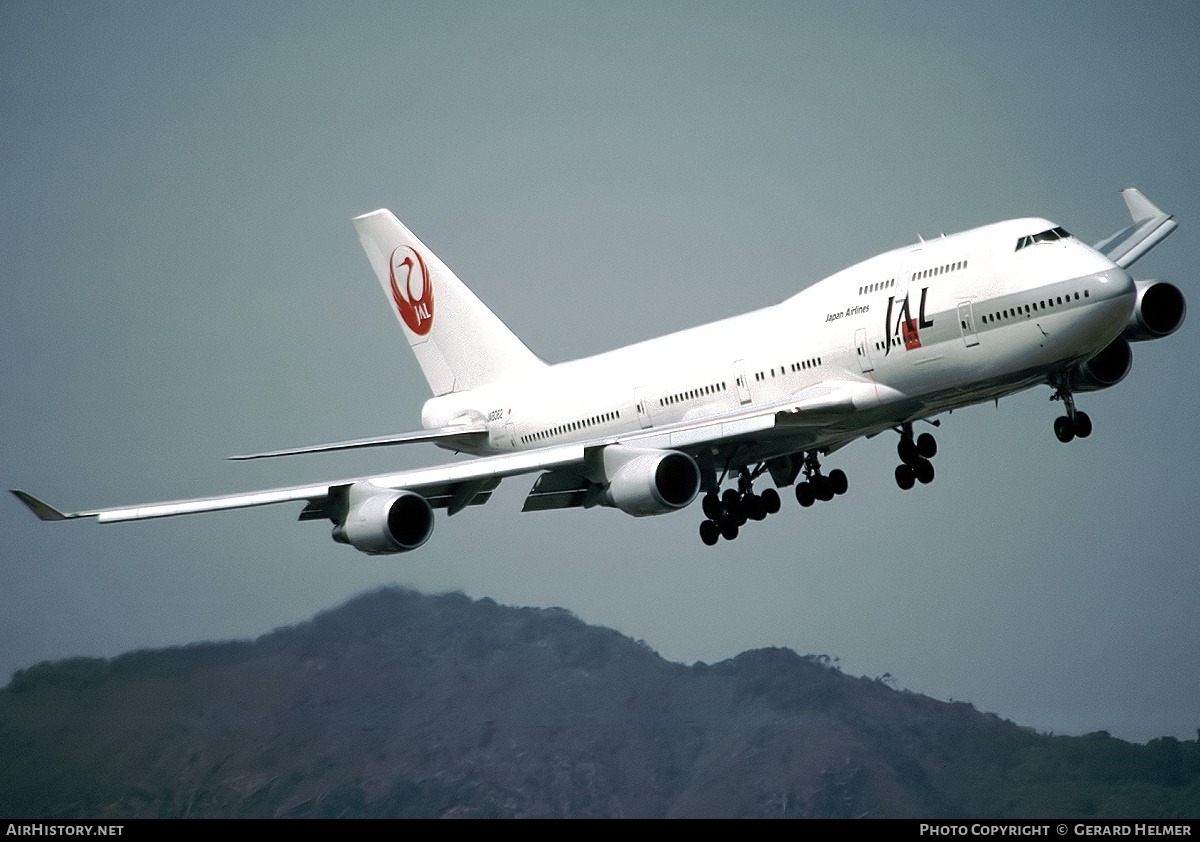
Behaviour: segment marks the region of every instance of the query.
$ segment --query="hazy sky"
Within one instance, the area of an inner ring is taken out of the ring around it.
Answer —
[[[388,206],[542,357],[557,362],[776,302],[851,263],[924,237],[1018,216],[1043,215],[1093,243],[1128,221],[1118,190],[1135,185],[1180,221],[1179,231],[1135,266],[1135,276],[1173,279],[1199,307],[1200,186],[1197,175],[1200,6],[1194,3],[830,4],[54,3],[0,2],[0,480],[70,509],[117,505],[386,472],[443,461],[447,454],[424,446],[246,464],[223,461],[230,454],[416,429],[428,390],[361,251],[349,217]],[[0,677],[43,659],[259,635],[389,582],[524,605],[557,605],[647,642],[669,659],[717,661],[752,647],[777,645],[838,657],[849,674],[892,674],[903,688],[963,701],[1042,731],[1194,738],[1200,725],[1197,380],[1200,327],[1194,318],[1176,337],[1136,346],[1133,374],[1116,388],[1078,398],[1096,424],[1093,437],[1064,446],[1054,439],[1049,387],[943,417],[935,483],[904,494],[894,486],[895,436],[859,442],[825,461],[850,475],[850,494],[804,511],[787,495],[783,512],[710,549],[698,541],[699,510],[639,520],[612,510],[520,514],[532,478],[506,480],[488,506],[438,519],[431,542],[413,554],[372,558],[331,542],[327,523],[295,523],[299,505],[118,525],[40,523],[14,499],[0,500]]]

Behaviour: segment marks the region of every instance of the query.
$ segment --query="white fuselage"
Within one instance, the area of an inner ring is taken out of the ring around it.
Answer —
[[[823,382],[869,384],[871,395],[845,423],[793,431],[760,445],[760,458],[801,449],[829,449],[880,429],[1025,389],[1093,356],[1119,335],[1128,323],[1137,294],[1131,277],[1103,255],[1074,238],[1017,246],[1021,238],[1055,227],[1048,220],[1033,218],[1007,221],[888,252],[838,272],[777,305],[586,358],[549,366],[534,374],[431,399],[425,405],[421,422],[429,429],[466,421],[487,422],[490,439],[481,453],[496,453],[615,436],[785,400]]]

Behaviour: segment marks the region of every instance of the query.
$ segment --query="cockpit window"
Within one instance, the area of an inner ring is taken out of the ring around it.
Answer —
[[[1025,247],[1044,242],[1053,242],[1062,239],[1067,239],[1072,236],[1063,227],[1058,227],[1035,234],[1022,237],[1018,240],[1015,250],[1020,250]]]

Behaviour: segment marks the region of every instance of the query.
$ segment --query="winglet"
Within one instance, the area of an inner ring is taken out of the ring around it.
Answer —
[[[1131,187],[1123,190],[1121,195],[1126,204],[1134,223],[1140,224],[1159,216],[1169,216],[1151,202],[1136,188]]]
[[[1137,188],[1126,188],[1121,193],[1132,218],[1133,224],[1111,235],[1093,247],[1104,254],[1117,265],[1126,269],[1178,227],[1171,214],[1167,214],[1151,202]]]
[[[21,490],[11,489],[12,493],[23,503],[40,519],[44,521],[60,521],[80,516],[62,512],[49,504]]]

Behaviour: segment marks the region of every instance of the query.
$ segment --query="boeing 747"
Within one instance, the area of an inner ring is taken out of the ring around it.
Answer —
[[[1062,443],[1091,434],[1092,419],[1076,406],[1076,394],[1112,387],[1129,375],[1133,343],[1168,336],[1181,327],[1187,310],[1183,294],[1172,283],[1133,279],[1129,267],[1176,228],[1176,222],[1133,188],[1122,192],[1133,222],[1096,245],[1087,245],[1047,218],[1014,219],[896,249],[842,270],[777,305],[571,362],[548,364],[531,352],[436,256],[386,209],[353,219],[363,248],[434,396],[425,402],[419,431],[234,457],[250,459],[427,441],[475,457],[424,469],[222,496],[66,513],[23,491],[12,492],[44,521],[86,518],[115,522],[290,502],[303,503],[300,520],[330,520],[333,539],[374,555],[419,549],[432,535],[435,508],[451,514],[486,502],[503,478],[537,473],[523,510],[610,506],[637,517],[675,512],[702,498],[701,539],[708,545],[735,538],[749,520],[759,520],[781,509],[780,490],[789,487],[802,507],[847,492],[848,478],[839,468],[826,473],[821,462],[857,439],[893,430],[898,436],[895,482],[904,490],[933,481],[937,440],[914,426],[951,410],[1046,385],[1064,406],[1052,429]]]

